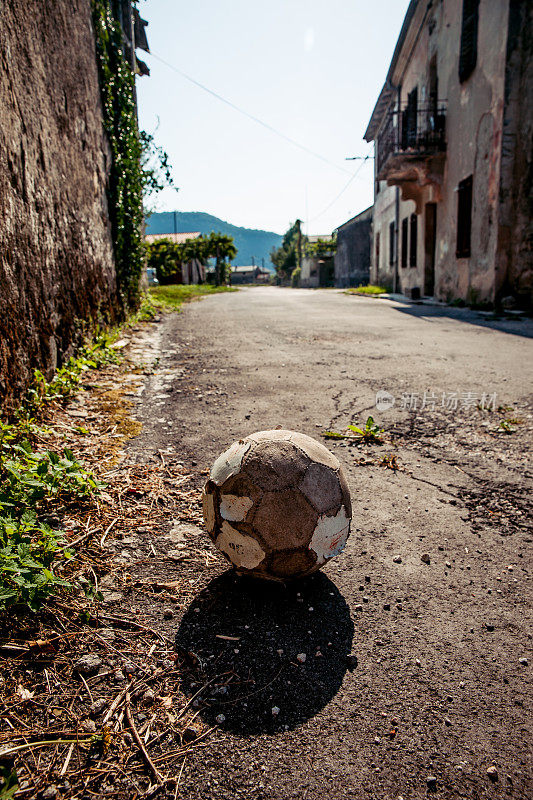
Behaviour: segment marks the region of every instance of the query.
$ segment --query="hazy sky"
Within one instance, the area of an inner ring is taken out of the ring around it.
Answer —
[[[140,14],[150,22],[147,32],[152,55],[138,53],[150,65],[151,77],[137,80],[140,123],[168,151],[179,192],[165,190],[157,199],[157,210],[206,211],[237,225],[283,232],[296,217],[309,220],[308,233],[328,233],[372,203],[373,161],[344,161],[349,156],[373,154],[373,148],[361,139],[384,80],[409,0],[188,0],[142,0]],[[303,151],[234,110],[158,61],[157,56],[250,114],[323,157],[329,164]],[[361,170],[341,196],[327,209],[357,170]]]

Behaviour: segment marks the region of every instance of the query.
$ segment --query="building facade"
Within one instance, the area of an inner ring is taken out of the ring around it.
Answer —
[[[340,288],[361,286],[368,283],[370,275],[370,256],[373,207],[367,209],[338,227],[336,233],[337,247],[334,258],[334,264],[335,286]]]
[[[532,227],[531,218],[532,77],[531,4],[511,0],[411,0],[384,85],[363,138],[375,142],[375,204],[373,228],[371,280],[414,297],[425,294],[446,301],[459,300],[478,305],[497,305],[503,300],[530,307],[533,299]]]

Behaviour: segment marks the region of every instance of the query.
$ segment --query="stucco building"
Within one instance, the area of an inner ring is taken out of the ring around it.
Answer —
[[[361,213],[339,226],[336,230],[337,247],[334,258],[335,286],[343,288],[360,286],[368,283],[370,275],[370,254],[373,207],[369,207]]]
[[[520,305],[531,306],[533,297],[532,228],[531,216],[532,136],[532,4],[508,0],[411,0],[383,87],[363,138],[375,142],[375,197],[372,242],[371,280],[412,296],[424,295],[446,300],[460,299],[473,304],[497,304],[510,296]]]

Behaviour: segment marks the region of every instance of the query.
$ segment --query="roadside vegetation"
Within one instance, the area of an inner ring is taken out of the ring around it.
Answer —
[[[205,296],[225,292],[234,292],[239,290],[235,287],[227,286],[216,286],[209,284],[193,284],[191,285],[172,285],[151,287],[149,291],[149,296],[148,300],[156,307],[165,310],[181,311],[182,305]]]
[[[81,378],[86,372],[118,361],[119,357],[106,335],[99,335],[93,343],[84,347],[59,370],[50,382],[38,371],[22,405],[9,420],[0,418],[0,612],[11,606],[24,606],[36,612],[45,599],[59,589],[73,589],[73,584],[59,575],[73,556],[63,532],[56,522],[60,506],[77,501],[86,502],[96,497],[103,486],[77,459],[70,448],[47,446],[54,420],[49,416],[78,390]],[[86,429],[79,425],[78,432],[83,435]]]
[[[347,294],[353,294],[367,296],[378,296],[387,293],[388,289],[384,287],[375,285],[369,285],[350,288],[346,289],[345,292]]]

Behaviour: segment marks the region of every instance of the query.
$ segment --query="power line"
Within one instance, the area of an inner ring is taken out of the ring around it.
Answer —
[[[200,88],[217,99],[251,120],[303,151],[342,172],[349,173],[349,170],[333,162],[283,133],[261,119],[246,111],[196,80],[169,62],[151,52],[151,57],[157,60],[194,85]]]
[[[352,182],[357,176],[363,167],[366,162],[373,157],[369,154],[362,159],[362,163],[356,171],[337,195],[321,212],[310,220],[310,222],[313,222],[325,214],[337,201],[348,188]]]

